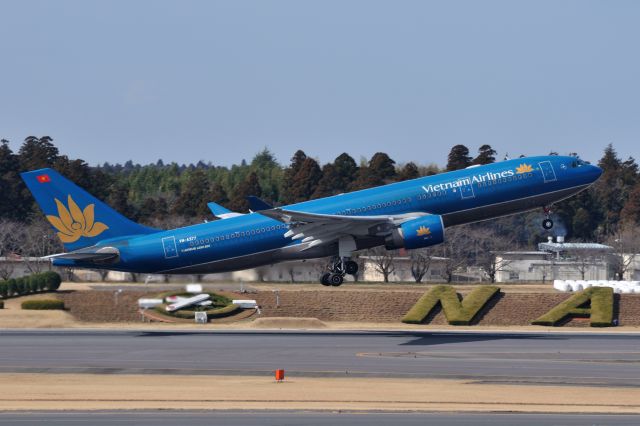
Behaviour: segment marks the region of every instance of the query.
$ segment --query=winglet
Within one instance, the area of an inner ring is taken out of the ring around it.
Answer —
[[[267,203],[258,197],[254,196],[247,196],[246,199],[248,200],[250,207],[251,210],[255,212],[273,209],[273,206]]]
[[[243,215],[240,213],[233,212],[214,202],[208,202],[207,205],[211,211],[214,216],[222,219],[226,219]]]

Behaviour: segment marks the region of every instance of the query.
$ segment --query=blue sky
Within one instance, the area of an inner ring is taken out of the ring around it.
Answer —
[[[202,160],[225,166],[249,158],[266,146],[285,164],[297,148],[324,162],[346,151],[358,159],[383,150],[398,162],[444,163],[451,145],[463,143],[473,151],[486,142],[505,155],[579,152],[584,159],[597,160],[610,141],[622,157],[640,157],[640,2],[632,1],[232,1],[25,1],[0,1],[0,137],[10,139],[15,150],[26,135],[51,135],[63,153],[94,163],[134,161],[144,163],[162,160],[191,163]]]

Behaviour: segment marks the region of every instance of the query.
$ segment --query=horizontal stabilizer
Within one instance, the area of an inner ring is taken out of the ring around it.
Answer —
[[[120,253],[118,249],[114,247],[91,247],[66,253],[63,253],[46,256],[45,259],[53,259],[51,260],[62,259],[82,262],[99,263],[109,263],[117,261],[120,255]]]
[[[258,197],[254,196],[247,196],[246,198],[249,203],[250,209],[252,211],[256,212],[260,211],[273,209],[273,206],[267,203],[263,200]]]
[[[226,219],[244,215],[240,213],[233,212],[218,204],[214,202],[208,202],[207,205],[211,211],[214,216],[222,219]]]

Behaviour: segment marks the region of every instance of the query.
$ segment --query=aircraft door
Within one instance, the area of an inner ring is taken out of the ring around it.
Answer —
[[[545,183],[552,182],[557,180],[554,168],[550,161],[544,161],[539,163],[543,176],[544,181]]]
[[[472,184],[469,182],[462,185],[459,187],[460,193],[462,199],[474,198],[475,196]]]
[[[168,237],[162,238],[162,242],[165,256],[165,258],[173,258],[178,257],[177,247],[176,246],[175,237],[171,236],[172,237]]]

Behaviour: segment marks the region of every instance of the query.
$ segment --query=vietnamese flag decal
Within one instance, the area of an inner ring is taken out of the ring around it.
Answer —
[[[49,175],[45,174],[41,175],[38,175],[37,178],[38,182],[43,183],[47,183],[51,182]]]

